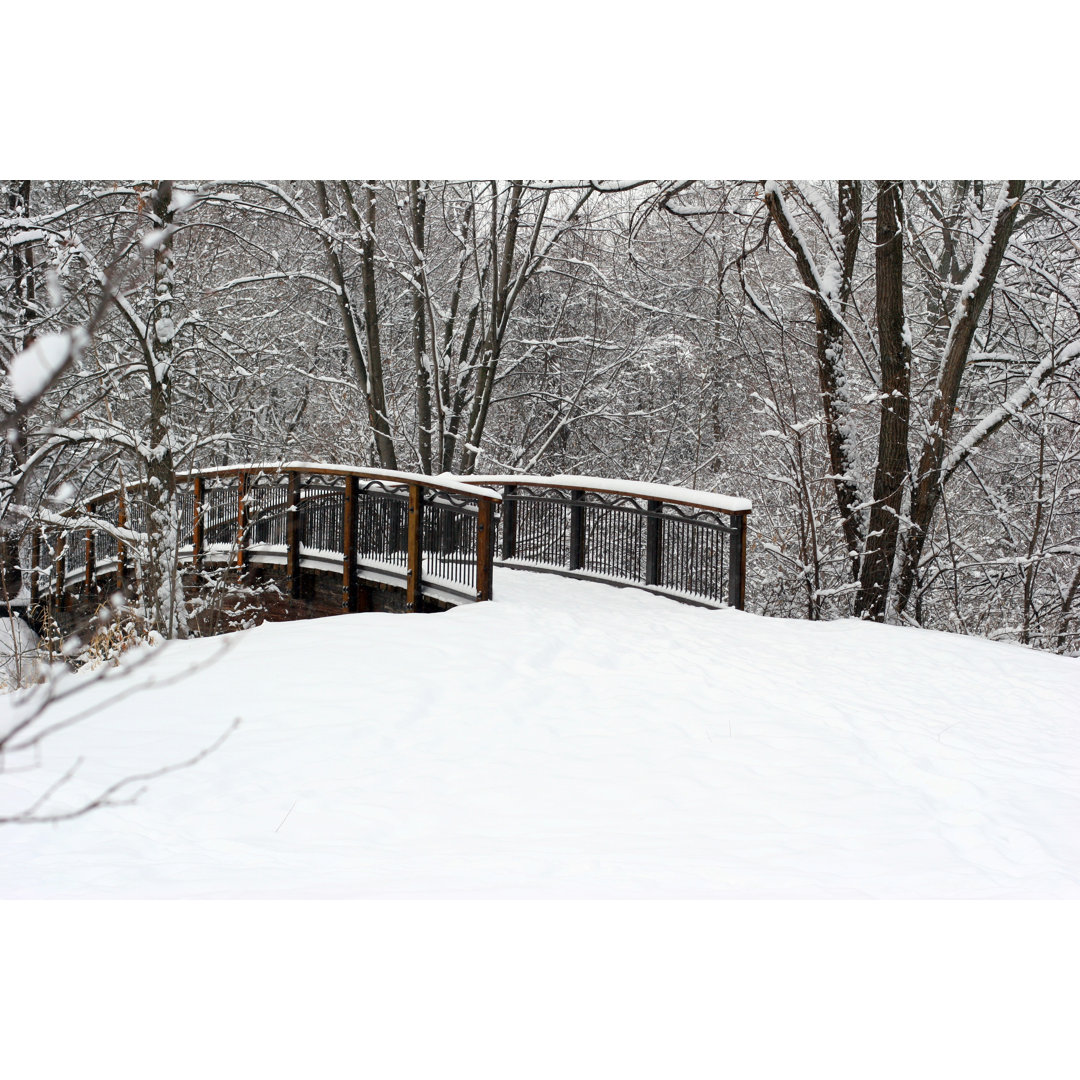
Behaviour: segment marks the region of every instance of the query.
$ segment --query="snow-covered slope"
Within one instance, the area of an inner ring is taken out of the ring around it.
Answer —
[[[1076,661],[978,640],[851,622],[814,624],[692,608],[639,592],[504,570],[497,573],[495,602],[425,617],[367,614],[261,627],[229,638],[173,644],[131,680],[174,680],[134,693],[51,740],[41,768],[18,772],[15,759],[0,778],[0,813],[26,804],[79,755],[86,759],[66,797],[72,800],[115,778],[185,758],[214,740],[238,716],[241,724],[221,748],[195,767],[155,780],[136,805],[104,810],[59,826],[10,826],[0,829],[0,896],[369,896],[1080,897],[1080,669]],[[107,689],[91,687],[61,708],[84,709]]]

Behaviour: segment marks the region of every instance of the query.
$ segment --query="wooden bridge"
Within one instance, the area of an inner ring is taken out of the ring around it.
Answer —
[[[340,611],[365,610],[364,592],[373,588],[399,590],[407,611],[492,599],[495,564],[648,590],[684,602],[712,607],[744,605],[748,500],[668,486],[577,476],[433,476],[305,462],[213,467],[179,476],[177,486],[180,520],[176,559],[193,567],[273,568],[289,597],[300,598],[305,572],[340,576]],[[89,598],[132,581],[133,545],[146,531],[146,507],[141,484],[106,492],[68,513],[73,525],[36,528],[31,542],[30,602],[46,599],[59,611],[73,594]]]

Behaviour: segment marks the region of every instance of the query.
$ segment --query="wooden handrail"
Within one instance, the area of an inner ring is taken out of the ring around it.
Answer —
[[[425,488],[477,498],[487,498],[499,502],[501,497],[486,487],[446,475],[433,476],[373,468],[310,462],[285,462],[281,463],[256,463],[213,467],[176,472],[175,477],[178,482],[226,478],[247,474],[254,476],[279,476],[294,472],[309,475],[327,475],[381,481],[405,487],[412,483],[418,483]],[[85,503],[87,510],[124,492],[128,493],[142,490],[147,482],[139,480],[102,492]],[[65,514],[78,513],[77,509],[69,509]]]

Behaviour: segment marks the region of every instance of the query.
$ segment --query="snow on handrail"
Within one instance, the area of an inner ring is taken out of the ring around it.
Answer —
[[[182,481],[204,478],[235,476],[242,473],[279,475],[292,472],[322,475],[354,476],[407,486],[413,484],[474,498],[501,502],[501,496],[489,489],[464,482],[446,475],[434,476],[394,470],[316,462],[290,461],[292,462],[245,463],[203,468],[176,472],[176,479]],[[88,505],[115,497],[121,489],[112,488],[88,500]],[[126,485],[126,490],[137,490],[143,486],[143,480]]]
[[[515,485],[577,490],[590,490],[607,494],[623,495],[718,511],[729,514],[746,514],[752,511],[752,502],[747,499],[717,494],[705,491],[645,482],[573,475],[538,476],[519,474],[502,474],[498,475],[470,475],[466,478],[471,484],[488,485]],[[456,481],[462,479],[447,473],[439,475]]]

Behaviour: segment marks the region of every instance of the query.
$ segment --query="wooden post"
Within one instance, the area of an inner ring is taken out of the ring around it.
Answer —
[[[246,545],[246,508],[245,503],[248,491],[248,474],[242,471],[238,476],[237,517],[236,522],[237,527],[236,540],[237,549],[236,564],[239,571],[245,567]]]
[[[204,479],[200,476],[196,476],[193,482],[193,523],[192,546],[192,565],[197,569],[201,568],[203,556],[204,540],[203,512],[204,492]]]
[[[731,531],[729,535],[729,563],[728,604],[741,610],[745,607],[746,526],[746,514],[732,514],[729,519],[731,523]]]
[[[85,532],[85,557],[84,580],[84,596],[87,598],[92,597],[95,583],[95,531],[91,528],[87,528]]]
[[[517,522],[517,502],[516,497],[517,485],[508,485],[504,489],[500,515],[501,523],[501,559],[506,560],[513,559],[516,554]]]
[[[647,503],[646,532],[646,565],[645,584],[658,587],[661,583],[661,576],[663,536],[663,522],[662,518],[663,502],[650,500]]]
[[[409,484],[408,530],[407,537],[407,561],[408,571],[406,593],[406,611],[411,612],[421,611],[422,602],[423,540],[424,488],[417,484]]]
[[[57,611],[63,611],[64,605],[64,594],[66,563],[65,551],[66,543],[66,534],[62,531],[57,533],[56,553],[54,563],[55,580],[54,582],[55,604]]]
[[[286,514],[287,575],[289,584],[289,593],[292,598],[299,598],[301,594],[301,576],[300,553],[301,544],[300,513],[301,479],[299,472],[288,472],[288,504]]]
[[[121,591],[125,588],[126,564],[124,542],[117,538],[117,555],[116,588]],[[122,528],[126,527],[127,523],[126,505],[122,495],[118,492],[117,527]]]
[[[585,499],[585,492],[580,489],[573,489],[571,493],[569,549],[569,570],[579,570],[583,568],[585,563],[585,530],[584,525]]]
[[[487,601],[493,598],[493,574],[495,530],[494,525],[494,499],[480,498],[478,504],[477,536],[476,597],[477,601]]]
[[[35,605],[39,598],[39,584],[41,541],[42,537],[40,526],[34,526],[31,533],[31,569],[29,589],[30,601],[31,606]]]
[[[357,572],[357,542],[359,491],[359,477],[346,475],[345,482],[344,510],[343,519],[343,573],[342,606],[343,610],[350,613],[357,612],[358,591]]]

